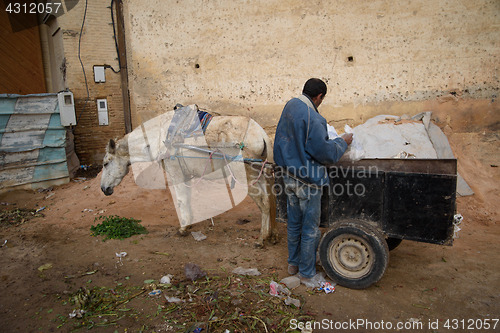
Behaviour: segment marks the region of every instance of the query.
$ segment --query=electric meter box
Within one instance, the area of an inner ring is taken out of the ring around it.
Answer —
[[[76,121],[74,101],[74,97],[72,92],[68,91],[58,93],[58,100],[60,116],[61,126],[72,126],[76,125]]]
[[[105,82],[106,82],[105,75],[105,67],[103,66],[94,66],[94,79],[96,83]]]
[[[97,104],[98,117],[99,125],[101,126],[105,126],[109,124],[108,116],[108,112],[107,99],[98,99],[96,100]]]

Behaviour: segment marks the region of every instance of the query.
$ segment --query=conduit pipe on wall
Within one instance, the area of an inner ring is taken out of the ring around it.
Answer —
[[[117,34],[115,37],[117,40],[117,48],[120,67],[119,71],[121,76],[122,98],[123,103],[124,121],[126,134],[132,132],[132,127],[130,105],[130,100],[128,80],[127,60],[126,53],[125,31],[124,27],[123,4],[121,0],[112,0],[111,3],[112,18],[113,16],[113,10],[116,10],[116,16],[117,20],[116,25]],[[113,25],[115,25],[114,18],[113,20]],[[116,6],[113,9],[113,4]]]

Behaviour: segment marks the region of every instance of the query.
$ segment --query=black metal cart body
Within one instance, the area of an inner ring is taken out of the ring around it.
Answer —
[[[388,251],[396,247],[403,239],[452,246],[454,233],[454,219],[456,207],[457,159],[364,159],[356,162],[341,162],[328,166],[329,178],[329,185],[323,188],[322,200],[321,227],[331,229],[324,234],[319,247],[320,260],[328,275],[339,284],[352,288],[365,288],[380,279],[384,273],[388,262]],[[283,182],[280,172],[276,172],[275,187],[277,194],[277,220],[284,223],[287,219],[287,198],[282,186]]]

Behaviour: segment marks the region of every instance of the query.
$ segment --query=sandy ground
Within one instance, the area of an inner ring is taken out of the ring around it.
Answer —
[[[69,319],[68,315],[75,307],[70,300],[78,289],[119,285],[142,287],[147,279],[157,280],[170,273],[179,281],[185,280],[184,267],[187,262],[196,263],[211,276],[226,278],[235,267],[256,268],[262,273],[261,278],[286,278],[286,230],[284,224],[279,224],[280,242],[275,245],[268,244],[262,249],[253,248],[253,244],[259,233],[261,213],[248,197],[236,207],[214,218],[194,225],[191,231],[202,231],[208,238],[198,243],[192,236],[176,237],[177,217],[169,190],[146,190],[135,185],[129,174],[111,197],[104,196],[99,187],[100,176],[57,187],[48,192],[28,191],[14,191],[0,195],[1,209],[45,207],[43,215],[16,226],[1,226],[0,231],[0,266],[0,332],[71,332],[79,319]],[[458,198],[457,212],[464,216],[462,228],[452,247],[405,241],[390,253],[389,267],[380,282],[364,290],[352,290],[338,286],[333,294],[313,293],[303,285],[292,291],[305,301],[300,312],[314,317],[318,323],[313,331],[384,332],[390,331],[413,332],[500,332],[500,253],[499,249],[500,149],[499,133],[453,133],[449,128],[446,132],[459,163],[459,171],[475,192],[474,196]],[[163,300],[142,294],[129,303],[135,315],[124,317],[108,327],[92,327],[91,332],[171,332],[165,320],[176,313],[166,314],[167,305]],[[102,237],[92,237],[89,229],[97,216],[117,215],[140,220],[150,233],[121,240],[102,241]],[[115,254],[120,252],[128,252],[120,263]],[[294,318],[288,317],[289,328],[296,328]],[[40,271],[40,266],[51,263],[51,268]],[[241,225],[236,221],[248,218],[249,223]],[[263,326],[258,326],[253,331],[264,331]],[[244,311],[246,304],[241,304],[238,309]]]

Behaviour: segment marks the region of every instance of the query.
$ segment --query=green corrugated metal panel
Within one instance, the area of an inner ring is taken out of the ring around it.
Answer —
[[[60,163],[43,165],[36,166],[34,171],[33,178],[33,182],[37,182],[47,180],[63,178],[68,176],[67,162],[65,161]]]
[[[1,98],[0,96],[0,114],[10,114],[8,115],[13,114],[17,99],[11,98]]]
[[[38,159],[37,158],[38,163],[46,163],[52,161],[65,161],[66,159],[66,155],[65,148],[52,148],[46,147],[46,148],[39,150]]]
[[[64,130],[55,130],[50,129],[46,130],[45,135],[43,142],[43,147],[65,147],[66,145],[66,131]]]
[[[60,113],[53,113],[51,115],[48,127],[50,129],[64,129],[65,131],[65,127],[61,125]],[[58,111],[58,108],[57,109]]]
[[[0,142],[1,142],[3,134],[5,130],[5,129],[10,117],[10,115],[8,115],[0,114]],[[0,109],[3,102],[0,98]]]
[[[21,96],[17,95],[8,95],[2,94],[0,98],[0,191],[10,188],[30,186],[34,188],[41,186],[48,186],[52,183],[59,184],[69,181],[69,177],[66,156],[66,128],[60,122],[57,94],[42,94]]]
[[[3,134],[3,130],[5,130],[5,128],[9,120],[10,116],[11,115],[8,115],[0,114],[0,132],[1,130]],[[1,99],[0,101],[1,103]]]

